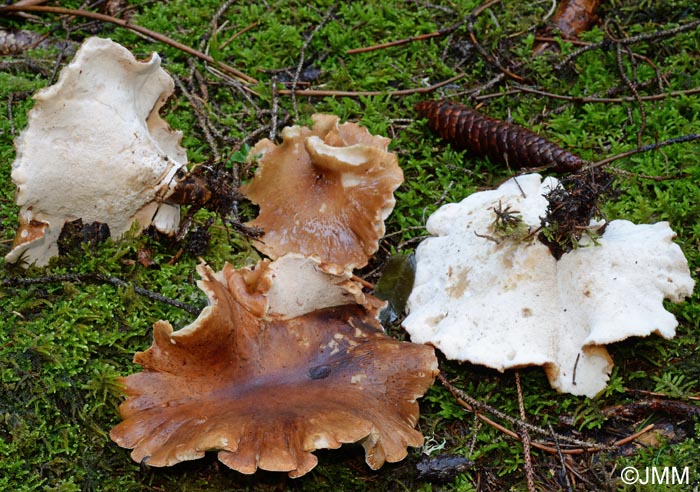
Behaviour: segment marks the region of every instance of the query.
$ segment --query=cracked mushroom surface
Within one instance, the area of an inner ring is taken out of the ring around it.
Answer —
[[[545,194],[558,184],[554,178],[541,179],[536,173],[511,179],[497,189],[473,194],[461,202],[443,206],[428,219],[427,229],[434,236],[422,242],[416,252],[417,268],[415,285],[408,302],[409,314],[402,323],[415,343],[432,343],[449,358],[483,365],[500,370],[542,364],[553,387],[560,391],[593,397],[605,387],[614,363],[604,345],[635,336],[645,336],[656,333],[666,338],[673,337],[678,323],[673,315],[664,309],[664,298],[678,303],[691,294],[694,286],[687,262],[679,246],[673,242],[674,234],[666,222],[637,225],[625,220],[615,220],[605,225],[602,234],[594,240],[584,234],[575,249],[566,253],[557,261],[548,248],[531,233],[539,227],[548,205]]]
[[[373,469],[405,458],[408,446],[421,446],[424,436],[415,429],[419,414],[417,399],[427,391],[438,371],[433,347],[397,341],[385,335],[376,318],[376,310],[368,310],[355,303],[317,309],[292,318],[271,312],[266,294],[270,268],[261,265],[262,273],[247,269],[236,270],[228,264],[218,273],[200,265],[200,287],[207,293],[210,303],[192,324],[175,332],[166,320],[154,324],[154,343],[147,351],[136,354],[135,360],[144,370],[122,379],[127,399],[119,408],[123,419],[109,434],[118,445],[132,449],[132,459],[153,466],[165,466],[202,457],[206,451],[217,450],[220,462],[247,475],[259,469],[286,472],[292,477],[304,475],[318,463],[311,451],[359,441],[365,449],[367,463]]]
[[[258,249],[273,259],[290,252],[319,256],[323,262],[336,264],[348,270],[365,266],[370,256],[377,251],[379,240],[385,233],[384,221],[392,211],[395,203],[393,192],[404,180],[396,155],[387,151],[390,139],[372,135],[364,128],[354,123],[339,124],[336,115],[314,114],[312,128],[297,126],[287,127],[282,132],[283,141],[279,146],[267,139],[258,142],[249,154],[249,159],[257,160],[259,166],[253,179],[240,189],[250,200],[259,206],[259,216],[248,224],[263,229],[265,235],[255,244]]]
[[[178,227],[179,207],[161,203],[169,191],[175,175],[186,163],[186,153],[179,145],[181,133],[172,131],[158,112],[174,89],[172,78],[160,67],[160,58],[155,52],[146,61],[139,61],[124,47],[110,40],[92,37],[84,42],[69,65],[62,70],[57,83],[37,92],[35,105],[28,115],[28,124],[16,141],[17,155],[12,167],[12,178],[17,187],[16,202],[20,207],[20,225],[12,249],[6,257],[7,262],[44,265],[58,253],[57,241],[64,223],[80,219],[87,223],[98,222],[107,224],[113,237],[120,237],[137,221],[141,230],[153,224],[162,232],[172,232]]]

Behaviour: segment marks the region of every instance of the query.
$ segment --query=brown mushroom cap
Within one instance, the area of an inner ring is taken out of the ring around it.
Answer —
[[[132,459],[153,466],[165,466],[202,457],[207,450],[218,450],[219,461],[243,473],[254,473],[257,468],[288,472],[291,477],[302,476],[318,463],[312,451],[322,448],[336,448],[345,443],[361,441],[366,450],[366,462],[373,468],[405,458],[408,446],[421,446],[424,437],[415,428],[419,413],[417,399],[430,387],[438,369],[433,347],[396,341],[384,334],[375,317],[359,305],[351,304],[321,309],[290,319],[275,317],[259,318],[266,310],[266,299],[251,281],[250,270],[238,271],[227,264],[217,275],[206,267],[200,267],[200,285],[211,301],[194,323],[176,332],[166,320],[154,325],[154,344],[134,358],[145,370],[122,379],[128,399],[119,408],[124,421],[111,430],[110,436],[120,447],[133,448]]]
[[[339,124],[336,116],[315,114],[313,128],[294,126],[283,129],[283,141],[279,146],[266,139],[259,142],[250,152],[251,159],[259,156],[259,168],[250,183],[242,188],[243,193],[260,207],[259,216],[249,224],[263,229],[265,234],[262,240],[256,243],[256,247],[273,259],[289,252],[318,255],[323,262],[334,263],[346,269],[359,268],[366,265],[369,257],[378,249],[378,241],[385,234],[384,221],[394,207],[393,192],[404,180],[395,154],[387,152],[389,139],[372,135],[365,129],[354,123]]]

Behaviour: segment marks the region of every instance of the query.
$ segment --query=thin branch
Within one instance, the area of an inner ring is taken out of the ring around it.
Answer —
[[[286,89],[279,90],[279,95],[289,95],[294,92],[296,96],[317,97],[357,97],[380,96],[403,96],[413,94],[423,94],[432,92],[439,88],[464,78],[467,74],[460,74],[441,82],[425,87],[406,89],[391,91],[347,91],[325,90],[318,90],[310,89],[293,91]]]
[[[268,137],[269,140],[274,141],[277,133],[278,117],[279,106],[278,105],[278,79],[276,75],[273,75],[271,78],[272,97],[271,110],[271,125],[270,131]]]
[[[631,392],[655,397],[664,398],[668,399],[672,397],[664,393],[645,390],[633,388],[625,388],[625,392]],[[686,398],[689,400],[700,401],[700,396],[687,396]]]
[[[468,410],[477,413],[484,422],[492,425],[493,421],[482,415],[481,412],[487,412],[515,426],[522,426],[532,432],[542,435],[552,435],[549,431],[510,416],[494,408],[471,397],[461,390],[450,383],[441,372],[437,377],[440,381],[456,399],[460,404]],[[613,450],[612,447],[597,444],[579,440],[560,434],[555,434],[558,439],[563,442],[582,447],[579,449],[571,449],[561,450],[566,454],[579,454],[585,452],[592,452]],[[532,442],[533,447],[549,452],[556,453],[556,449],[536,442]],[[507,434],[519,440],[519,436],[515,432],[508,430]],[[497,425],[500,430],[506,429],[503,426]]]
[[[480,45],[476,37],[474,30],[474,22],[477,16],[485,10],[500,2],[500,0],[491,0],[474,9],[468,17],[467,24],[470,39],[472,44],[487,62],[495,67],[508,77],[521,82],[524,80],[521,76],[513,73],[504,67]]]
[[[561,468],[561,473],[564,479],[566,487],[567,492],[573,492],[571,482],[567,471],[566,462],[564,457],[560,446],[559,441],[556,436],[553,428],[551,424],[548,424],[548,428],[553,439]]]
[[[528,488],[528,492],[535,492],[534,473],[532,462],[530,435],[525,427],[521,425],[520,430],[521,440],[523,445],[524,463]],[[517,393],[520,418],[523,422],[526,422],[526,417],[524,405],[524,400],[519,371],[515,371],[515,380]]]
[[[700,25],[700,20],[697,20],[671,29],[661,30],[651,33],[646,33],[615,41],[614,42],[620,45],[625,46],[645,41],[658,41],[677,34],[695,29]],[[585,52],[609,46],[612,40],[606,38],[603,41],[580,48],[571,53],[561,61],[553,68],[556,70],[560,70],[572,61]]]
[[[410,43],[412,42],[425,40],[446,35],[451,33],[460,27],[465,22],[460,20],[460,22],[434,32],[393,41],[366,47],[352,49],[346,50],[346,54],[355,54],[369,52]]]
[[[14,96],[14,92],[10,92],[7,97],[7,117],[10,127],[10,135],[15,137],[16,133],[16,129],[14,123],[13,110]]]
[[[256,84],[258,81],[233,67],[223,62],[218,62],[210,56],[172,39],[162,34],[143,27],[126,20],[95,12],[78,9],[71,9],[59,7],[43,6],[12,5],[0,7],[0,14],[15,12],[38,12],[59,14],[93,19],[114,24],[127,29],[137,32],[155,40],[173,47],[207,62],[215,65],[232,75],[250,84]]]
[[[16,6],[25,6],[23,7],[30,6],[39,5],[43,3],[45,3],[49,0],[19,0],[13,5]]]
[[[210,125],[208,116],[205,113],[205,109],[200,102],[194,95],[190,93],[177,75],[171,74],[176,84],[182,93],[187,99],[192,107],[199,125],[202,130],[216,160],[220,160],[221,156],[214,138],[210,130]]]
[[[637,438],[653,429],[656,426],[653,424],[649,424],[643,428],[639,431],[631,435],[619,440],[614,443],[614,446],[619,447],[627,444],[637,439]]]
[[[41,284],[51,283],[72,282],[81,282],[104,283],[112,285],[115,287],[131,287],[135,293],[156,301],[164,303],[181,309],[191,314],[198,315],[202,308],[166,297],[159,293],[137,286],[131,285],[125,281],[118,278],[98,273],[86,273],[84,274],[73,273],[54,275],[34,278],[25,278],[15,277],[2,280],[2,287],[10,287]]]
[[[570,96],[553,93],[526,86],[516,84],[512,86],[512,90],[525,92],[543,96],[553,99],[568,101],[580,104],[591,103],[615,103],[634,102],[638,100],[633,96],[621,97],[598,97],[576,96]],[[700,86],[695,88],[679,91],[675,91],[639,97],[639,101],[656,101],[671,97],[687,96],[700,93]],[[497,93],[494,97],[502,96],[502,93]]]
[[[215,35],[218,28],[218,23],[220,19],[232,4],[236,2],[236,0],[226,0],[217,10],[212,17],[210,22],[212,26],[212,35]]]
[[[531,442],[532,447],[553,454],[560,453],[570,455],[607,451],[611,451],[636,439],[653,428],[653,423],[638,432],[617,441],[610,446],[595,444],[568,437],[528,423],[520,419],[514,418],[496,409],[469,396],[463,391],[451,384],[443,374],[439,373],[437,378],[454,397],[459,404],[469,411],[474,412],[481,420],[517,440],[521,440],[520,436],[515,432],[497,423],[485,416],[480,412],[486,412],[508,422],[512,425],[542,435],[553,436],[560,441],[579,446],[579,448],[558,449],[535,441]]]
[[[305,61],[306,51],[314,36],[328,21],[332,17],[335,7],[336,6],[331,6],[328,10],[325,15],[315,28],[311,32],[306,39],[300,51],[300,57],[292,82],[291,92],[293,109],[295,115],[295,119],[298,120],[299,116],[296,97],[296,90],[301,72]]]
[[[255,21],[237,32],[230,36],[227,40],[220,44],[219,48],[222,49],[224,48],[233,41],[237,38],[259,25],[259,21]]]
[[[565,39],[547,36],[534,36],[534,41],[538,42],[547,43],[557,43],[561,41],[574,45],[583,46],[588,46],[593,44],[589,42],[576,39]]]
[[[624,67],[622,55],[624,50],[629,58],[633,68],[633,74],[636,75],[636,71],[634,63],[634,56],[629,46],[624,46],[620,43],[620,39],[614,38],[611,30],[622,32],[621,28],[616,22],[612,21],[606,24],[606,32],[610,38],[615,41],[616,53],[616,61],[619,74],[625,84],[632,93],[636,102],[640,112],[641,120],[637,135],[638,146],[642,146],[642,137],[646,124],[646,113],[635,84],[628,77]]]
[[[700,134],[691,134],[677,137],[647,145],[628,151],[611,156],[599,161],[584,166],[581,170],[584,171],[584,170],[605,165],[617,160],[640,153],[656,150],[669,145],[693,141],[700,140]]]

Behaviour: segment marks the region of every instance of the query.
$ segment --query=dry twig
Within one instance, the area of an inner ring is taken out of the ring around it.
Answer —
[[[189,92],[179,77],[175,74],[171,74],[176,84],[182,93],[188,100],[194,112],[199,125],[202,130],[207,141],[212,151],[214,158],[218,161],[221,157],[217,144],[211,132],[211,127],[209,119],[205,113],[205,109],[200,102],[199,99]]]
[[[483,48],[477,39],[474,30],[474,23],[476,19],[481,13],[497,3],[501,0],[490,0],[473,10],[468,17],[467,26],[470,39],[473,45],[486,61],[495,67],[509,78],[522,82],[524,79],[520,76],[503,67],[496,59]]]
[[[437,378],[455,398],[457,402],[467,410],[475,413],[482,421],[517,440],[521,439],[517,433],[484,416],[482,412],[489,413],[517,427],[542,435],[553,436],[561,442],[580,447],[562,449],[558,450],[554,447],[535,441],[531,442],[532,447],[553,454],[561,453],[567,455],[572,455],[605,451],[613,451],[617,448],[632,441],[653,428],[653,424],[642,429],[638,432],[615,442],[611,445],[605,445],[578,440],[528,423],[510,416],[492,407],[469,396],[463,391],[451,384],[443,374],[439,373]]]
[[[296,97],[296,89],[299,82],[299,78],[305,61],[306,51],[314,36],[330,19],[334,12],[335,6],[331,6],[328,10],[323,18],[307,37],[301,49],[299,60],[292,82],[291,92],[293,108],[296,120],[298,120],[299,116]]]
[[[625,46],[646,41],[658,41],[675,35],[684,32],[696,29],[700,24],[700,19],[674,28],[661,30],[651,33],[647,33],[618,40],[613,42]],[[582,54],[588,51],[596,49],[604,48],[614,41],[606,38],[603,41],[585,46],[576,50],[567,56],[554,67],[557,71],[561,70],[570,63]]]
[[[532,462],[530,435],[525,427],[521,426],[520,431],[521,440],[523,445],[524,465],[529,492],[535,492],[534,473]],[[526,417],[524,405],[524,401],[519,371],[515,371],[515,380],[518,399],[519,413],[522,421],[526,423]]]
[[[511,90],[530,93],[543,96],[550,98],[573,102],[577,104],[596,103],[615,103],[634,102],[638,100],[633,96],[621,97],[601,97],[579,96],[572,96],[557,94],[526,86],[520,85],[513,85]],[[671,97],[677,97],[693,95],[700,92],[700,87],[696,87],[691,89],[643,96],[639,96],[639,101],[656,101]],[[504,93],[497,93],[493,95],[488,95],[488,97],[502,97]]]
[[[311,89],[292,91],[293,90],[283,89],[278,91],[280,95],[289,95],[293,93],[297,96],[316,97],[357,97],[380,96],[388,96],[393,97],[400,96],[404,96],[412,94],[423,94],[432,92],[439,88],[452,83],[465,77],[466,74],[460,74],[440,82],[427,87],[423,87],[390,91],[351,91],[329,90],[317,90]]]
[[[159,293],[137,286],[132,285],[119,278],[98,273],[69,273],[67,274],[54,275],[32,278],[11,277],[2,281],[2,286],[6,288],[10,287],[52,283],[73,282],[80,282],[103,283],[109,284],[115,287],[123,287],[132,288],[135,293],[156,301],[164,303],[181,309],[191,314],[198,315],[203,308],[166,297]]]
[[[257,80],[251,77],[231,66],[225,63],[216,61],[210,56],[172,39],[162,34],[143,27],[126,20],[95,12],[78,9],[71,9],[59,7],[43,6],[11,5],[0,7],[0,14],[23,12],[38,12],[59,14],[72,16],[89,18],[114,24],[127,29],[137,32],[150,38],[168,45],[198,58],[209,63],[216,65],[229,74],[242,80],[247,83],[256,84]]]
[[[451,33],[460,27],[465,22],[462,21],[434,32],[389,42],[365,47],[346,50],[346,54],[355,54],[369,52],[378,50],[410,43],[412,42],[425,40],[446,35]]]
[[[675,417],[680,420],[700,417],[700,406],[690,403],[682,401],[657,398],[649,398],[628,403],[605,407],[601,412],[608,418],[623,418],[635,420],[642,418],[647,418],[649,414],[653,412],[667,415]]]
[[[569,480],[568,472],[565,459],[562,452],[560,445],[553,428],[551,424],[548,424],[548,428],[554,442],[558,457],[561,468],[561,473],[565,482],[567,492],[571,492],[573,491],[570,479]]]
[[[637,135],[638,146],[641,147],[642,143],[642,135],[646,126],[646,113],[639,94],[636,87],[629,78],[626,73],[623,63],[622,56],[623,50],[626,52],[634,67],[634,57],[629,47],[630,46],[624,46],[620,43],[616,41],[616,60],[619,74],[625,84],[629,89],[631,91],[639,109],[641,120]],[[614,28],[621,32],[621,28],[616,24],[614,23],[607,27],[608,36],[617,41],[611,34],[610,29]]]
[[[700,134],[689,134],[650,144],[628,151],[611,156],[599,161],[589,164],[582,168],[582,171],[588,169],[602,166],[623,158],[631,156],[636,154],[659,149],[669,145],[693,141],[700,140]]]

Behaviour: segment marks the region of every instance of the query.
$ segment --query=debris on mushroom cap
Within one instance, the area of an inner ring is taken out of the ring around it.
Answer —
[[[657,333],[666,338],[674,336],[677,323],[673,315],[663,309],[663,299],[679,302],[691,294],[694,286],[686,260],[679,246],[673,243],[674,234],[667,223],[636,225],[624,220],[611,221],[595,239],[585,236],[579,241],[578,248],[566,253],[557,261],[546,246],[536,239],[536,230],[547,207],[546,192],[556,186],[557,180],[530,174],[511,179],[495,190],[473,194],[459,203],[445,205],[429,218],[426,228],[434,236],[422,242],[417,249],[417,268],[415,286],[408,303],[409,314],[403,323],[413,342],[433,344],[449,358],[485,365],[500,370],[531,365],[543,365],[553,387],[560,391],[592,397],[605,388],[613,363],[604,345],[630,337]]]
[[[153,466],[166,466],[202,457],[207,450],[218,450],[218,459],[229,467],[249,475],[259,469],[288,472],[291,477],[303,476],[318,463],[312,451],[358,441],[364,446],[368,465],[376,470],[386,461],[397,462],[407,455],[407,446],[420,447],[424,436],[415,429],[419,413],[417,399],[427,391],[438,371],[433,347],[394,340],[384,333],[374,314],[355,303],[321,309],[290,319],[260,317],[266,310],[264,268],[259,277],[263,286],[258,286],[250,270],[236,270],[227,264],[218,274],[203,265],[199,270],[203,278],[199,285],[207,293],[210,303],[192,324],[175,332],[166,320],[154,324],[154,344],[145,352],[137,353],[134,360],[145,370],[122,379],[127,399],[119,408],[124,420],[109,433],[118,445],[132,449],[132,459]]]
[[[395,203],[393,192],[404,180],[395,154],[387,152],[390,139],[372,135],[365,129],[354,123],[339,124],[336,116],[315,114],[313,128],[295,126],[285,128],[282,133],[283,141],[279,146],[266,139],[261,141],[250,151],[249,158],[259,160],[259,166],[252,181],[241,188],[242,192],[260,208],[259,216],[248,224],[264,229],[263,239],[256,242],[256,247],[273,259],[290,252],[319,256],[323,262],[336,264],[348,270],[365,266],[369,258],[378,248],[378,242],[385,232],[384,221],[392,211]]]
[[[5,258],[9,262],[43,265],[58,252],[56,241],[65,222],[80,219],[86,223],[97,222],[106,223],[114,237],[122,236],[137,221],[141,230],[152,223],[165,233],[175,231],[179,221],[179,207],[162,203],[177,171],[185,165],[186,153],[179,145],[181,133],[172,131],[158,113],[175,88],[172,79],[160,66],[160,59],[155,52],[147,61],[137,61],[127,49],[107,39],[89,38],[83,44],[70,64],[62,70],[58,82],[35,95],[36,103],[28,116],[28,125],[16,141],[17,157],[13,164],[12,177],[17,186],[16,202],[20,207],[20,226],[11,251]]]

